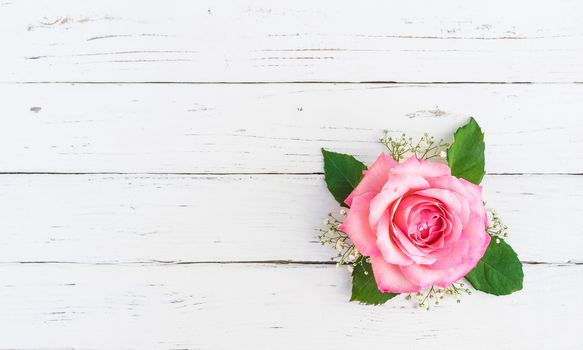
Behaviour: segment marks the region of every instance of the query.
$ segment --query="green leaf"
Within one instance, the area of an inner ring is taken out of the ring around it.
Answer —
[[[390,299],[398,295],[394,293],[384,293],[379,291],[373,274],[371,265],[364,257],[360,257],[356,262],[352,274],[353,279],[352,282],[352,293],[350,301],[358,301],[364,304],[378,305],[383,304]]]
[[[484,152],[485,148],[484,139],[484,135],[475,119],[471,118],[467,124],[457,129],[454,135],[454,141],[447,151],[447,159],[453,176],[465,179],[475,184],[479,184],[485,173],[485,161]]]
[[[322,148],[322,152],[324,159],[324,167],[325,179],[328,189],[334,197],[341,205],[345,206],[344,201],[358,184],[363,176],[363,171],[367,169],[366,165],[356,159],[352,156],[344,154],[327,151]]]
[[[493,237],[484,255],[475,268],[464,277],[472,284],[475,289],[494,295],[508,295],[523,288],[523,275],[522,265],[513,249],[505,241],[501,240],[496,244],[496,237]]]

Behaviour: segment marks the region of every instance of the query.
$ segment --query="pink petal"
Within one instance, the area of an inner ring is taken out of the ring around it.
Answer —
[[[411,225],[411,219],[413,218],[417,211],[422,209],[424,205],[429,204],[426,197],[419,196],[415,195],[408,195],[401,200],[395,213],[393,220],[394,224],[398,226],[402,231],[407,231],[409,225]]]
[[[483,221],[478,215],[473,215],[468,223],[463,229],[459,239],[454,242],[450,249],[444,249],[431,255],[437,257],[438,261],[431,267],[440,268],[445,268],[458,267],[462,265],[470,265],[468,271],[476,265],[483,255],[491,237],[486,233]],[[486,242],[486,246],[484,248],[484,242]]]
[[[437,259],[432,257],[426,253],[410,240],[408,236],[403,233],[399,228],[392,224],[391,228],[391,232],[398,247],[402,251],[416,263],[419,264],[429,264],[434,263]]]
[[[461,264],[465,261],[469,248],[469,237],[466,237],[466,235],[462,235],[452,246],[449,250],[445,256],[439,256],[439,254],[431,255],[439,258],[436,262],[431,265],[432,268],[444,269],[454,267]]]
[[[372,192],[376,193],[380,192],[382,187],[386,182],[388,178],[390,169],[398,164],[395,160],[385,153],[381,153],[371,167],[365,171],[365,174],[363,178],[357,186],[345,200],[345,202],[348,206],[352,206],[352,202],[355,197],[368,192]]]
[[[470,211],[483,211],[483,203],[481,193],[481,189],[477,186],[462,179],[451,176],[442,176],[440,177],[432,178],[428,180],[432,188],[439,188],[452,191],[464,200],[459,201],[462,202],[462,220],[465,225],[469,219]],[[463,183],[465,182],[475,188],[470,188]]]
[[[434,251],[429,254],[429,255],[437,260],[442,257],[447,255],[451,251],[462,235],[464,226],[461,222],[461,220],[457,215],[453,215],[447,211],[445,211],[444,217],[446,221],[447,225],[444,231],[443,240],[444,240],[441,248]]]
[[[417,285],[424,287],[435,285],[446,287],[460,278],[456,279],[453,268],[443,269],[435,269],[427,265],[417,265],[413,264],[408,266],[401,266],[401,270],[406,279]]]
[[[416,292],[422,289],[421,287],[412,283],[408,280],[405,277],[398,266],[388,263],[381,257],[370,257],[373,272],[378,288],[381,292],[404,293]]]
[[[477,264],[481,258],[484,254],[490,242],[491,238],[489,234],[485,234],[481,239],[483,239],[481,244],[464,263],[457,266],[453,268],[453,278],[455,281],[459,280],[469,273]]]
[[[366,256],[381,255],[376,245],[376,236],[369,226],[368,222],[370,201],[375,195],[375,193],[370,192],[353,198],[352,205],[344,222],[340,225],[339,229],[347,234],[361,254]]]
[[[426,160],[419,159],[415,156],[412,156],[394,168],[392,172],[400,174],[405,173],[414,174],[426,178],[448,175],[451,175],[451,170],[447,165]]]
[[[418,246],[423,252],[430,253],[438,249],[443,247],[445,233],[446,233],[449,226],[448,220],[444,216],[442,210],[438,206],[425,204],[421,204],[414,207],[409,215],[407,233],[412,239],[414,238]],[[422,222],[427,222],[431,224],[427,229],[425,237],[419,235],[418,227]]]
[[[469,192],[473,194],[469,200],[472,211],[477,214],[483,219],[486,226],[488,226],[488,219],[485,208],[483,202],[482,187],[474,184],[464,179],[460,179],[460,181]]]
[[[469,224],[464,228],[464,232],[469,236],[469,245],[467,257],[470,259],[466,259],[475,265],[482,257],[490,241],[490,235],[486,231],[486,227],[481,219],[478,215],[474,215],[471,219]]]
[[[457,250],[455,247],[450,251],[451,257],[439,259],[439,263],[435,263],[431,265],[411,265],[402,267],[403,274],[412,282],[423,286],[438,285],[442,287],[446,287],[450,284],[459,280],[475,267],[478,262],[482,257],[489,243],[491,238],[485,231],[485,226],[483,226],[483,222],[479,216],[473,215],[470,221],[470,225],[464,227],[464,232],[459,244],[464,245],[463,240],[466,240],[469,245],[465,254],[461,254],[464,248]],[[444,268],[440,268],[440,263],[445,267],[449,258],[454,259],[450,267]]]
[[[462,215],[462,202],[461,198],[456,193],[448,190],[433,188],[428,189],[415,192],[415,194],[436,199],[437,200],[444,204],[447,209],[451,212],[451,211],[455,212],[458,216]]]
[[[383,186],[381,191],[388,190],[393,190],[397,188],[406,188],[409,190],[417,190],[426,189],[430,187],[428,181],[422,177],[418,175],[414,174],[402,173],[398,173],[394,171],[397,168],[393,168],[389,173],[387,181]]]
[[[392,264],[403,265],[409,265],[414,262],[407,256],[403,253],[397,245],[393,241],[389,229],[390,224],[389,221],[389,217],[388,213],[385,213],[379,222],[377,229],[377,245],[385,261]]]
[[[414,190],[426,189],[429,188],[429,183],[424,179],[418,176],[409,174],[393,174],[391,169],[391,173],[386,183],[383,187],[381,192],[371,201],[371,210],[369,222],[372,228],[374,229],[381,217],[391,204],[409,191]]]
[[[376,227],[380,219],[384,214],[392,203],[401,198],[401,196],[407,192],[408,188],[398,188],[394,189],[390,189],[384,190],[375,196],[371,201],[369,219],[369,224],[374,230]]]

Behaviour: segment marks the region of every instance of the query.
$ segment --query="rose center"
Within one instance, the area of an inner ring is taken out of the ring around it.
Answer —
[[[444,222],[442,217],[436,211],[426,209],[421,211],[416,215],[415,224],[410,227],[409,235],[412,240],[422,245],[428,245],[434,242],[440,236],[443,231]]]

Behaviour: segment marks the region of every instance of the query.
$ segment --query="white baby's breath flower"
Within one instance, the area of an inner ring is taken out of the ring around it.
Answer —
[[[412,140],[414,139],[404,134],[398,135],[388,131],[385,131],[384,136],[379,140],[387,149],[392,158],[399,161],[410,156],[415,156],[421,159],[431,159],[440,157],[444,158],[443,153],[450,145],[442,140],[436,140],[435,137],[425,133],[417,140]]]
[[[415,295],[416,302],[418,307],[420,308],[429,310],[431,304],[435,305],[439,305],[441,300],[442,300],[446,297],[455,297],[457,303],[460,303],[464,295],[472,295],[471,290],[465,286],[464,282],[455,282],[445,288],[434,286],[430,287],[422,292],[417,292]],[[411,293],[404,299],[411,300],[412,298]]]
[[[508,228],[502,221],[495,210],[489,208],[488,213],[488,218],[489,224],[486,230],[489,234],[496,238],[496,243],[500,243],[500,240],[505,240],[508,236]]]
[[[354,263],[360,256],[360,254],[355,247],[353,243],[349,238],[346,233],[340,230],[341,221],[331,214],[328,214],[324,226],[320,231],[318,238],[322,245],[329,245],[339,253],[332,260],[337,262],[339,265],[350,264]]]

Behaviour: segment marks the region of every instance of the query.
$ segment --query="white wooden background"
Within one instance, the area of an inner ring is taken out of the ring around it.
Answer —
[[[577,0],[405,1],[245,1],[0,0],[0,349],[348,349],[583,349],[583,248],[583,2]],[[428,313],[400,297],[378,308],[347,302],[350,292],[350,273],[327,262],[334,252],[318,244],[315,237],[326,213],[338,209],[323,183],[320,147],[352,153],[370,162],[382,148],[376,141],[384,128],[419,135],[426,130],[446,138],[472,114],[485,130],[487,142],[486,200],[511,226],[511,241],[525,266],[525,290],[504,298],[475,293],[458,305],[451,299]]]

